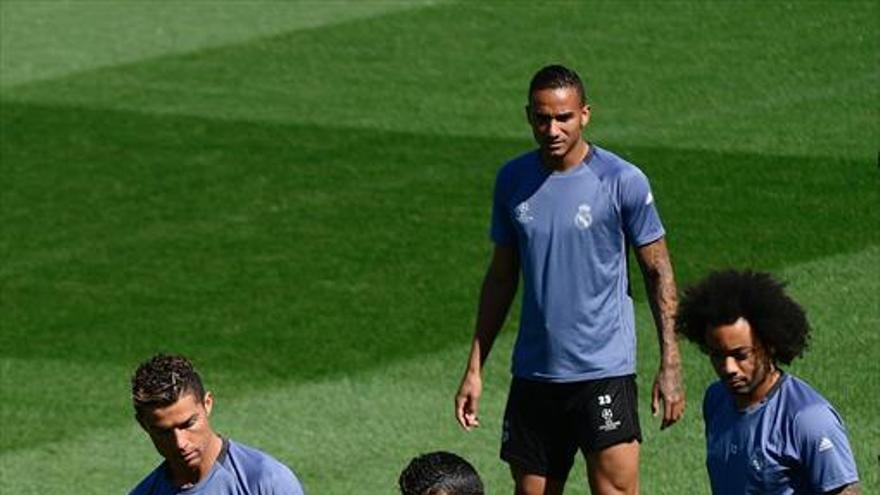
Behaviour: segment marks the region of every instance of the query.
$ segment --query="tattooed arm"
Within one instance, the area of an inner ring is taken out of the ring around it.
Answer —
[[[675,333],[675,315],[677,308],[677,297],[673,271],[665,240],[663,238],[636,249],[636,254],[644,279],[650,306],[657,330],[660,350],[660,367],[652,388],[652,413],[656,416],[660,409],[660,403],[663,402],[663,415],[661,429],[671,426],[682,417],[685,407],[685,395],[683,387],[680,356]]]

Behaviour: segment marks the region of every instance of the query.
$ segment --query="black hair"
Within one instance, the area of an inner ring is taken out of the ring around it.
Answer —
[[[734,323],[741,317],[747,321],[774,363],[790,364],[794,358],[801,357],[808,344],[810,327],[803,309],[784,292],[785,284],[776,280],[768,273],[745,271],[727,270],[712,273],[702,281],[687,289],[678,309],[676,320],[676,331],[695,344],[705,353],[709,351],[706,341],[707,332],[713,328]]]
[[[586,94],[582,80],[577,73],[573,70],[561,65],[549,65],[536,72],[531,81],[529,86],[528,101],[531,102],[531,98],[535,91],[545,89],[570,88],[575,88],[580,98],[581,104],[586,104]]]
[[[471,464],[459,456],[448,452],[439,451],[421,455],[413,459],[401,474],[398,481],[401,495],[484,495],[484,489],[478,474]]]

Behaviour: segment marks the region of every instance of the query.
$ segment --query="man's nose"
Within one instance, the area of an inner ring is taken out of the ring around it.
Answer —
[[[183,429],[175,429],[174,431],[175,439],[175,443],[176,447],[180,450],[184,450],[188,443],[186,433]]]
[[[723,372],[727,375],[731,375],[735,374],[737,370],[737,366],[736,361],[732,356],[726,356],[723,361],[722,368]]]

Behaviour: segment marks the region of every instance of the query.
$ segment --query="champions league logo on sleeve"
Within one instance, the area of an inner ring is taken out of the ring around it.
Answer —
[[[527,223],[533,220],[534,218],[530,213],[530,205],[525,201],[516,206],[515,211],[515,215],[517,220],[521,223]]]
[[[750,460],[750,466],[757,472],[761,472],[764,466],[764,462],[759,453],[755,453]]]

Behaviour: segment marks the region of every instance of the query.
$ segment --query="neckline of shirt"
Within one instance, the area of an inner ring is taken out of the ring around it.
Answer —
[[[582,160],[577,164],[564,171],[558,171],[547,168],[541,161],[540,155],[540,151],[537,152],[538,166],[545,171],[548,177],[553,178],[565,178],[578,175],[588,168],[595,155],[595,146],[591,142],[587,141],[588,149],[586,154]]]
[[[214,476],[222,462],[224,462],[229,450],[229,439],[220,436],[222,443],[221,450],[214,462],[208,474],[202,479],[191,485],[181,486],[174,487],[181,493],[192,493],[196,492],[205,486]],[[175,484],[171,480],[170,470],[167,465],[167,461],[163,462],[165,468],[165,476],[172,486]]]
[[[739,411],[742,415],[749,415],[763,408],[778,391],[781,387],[783,381],[787,379],[787,375],[782,369],[778,369],[780,375],[766,395],[758,402]]]

